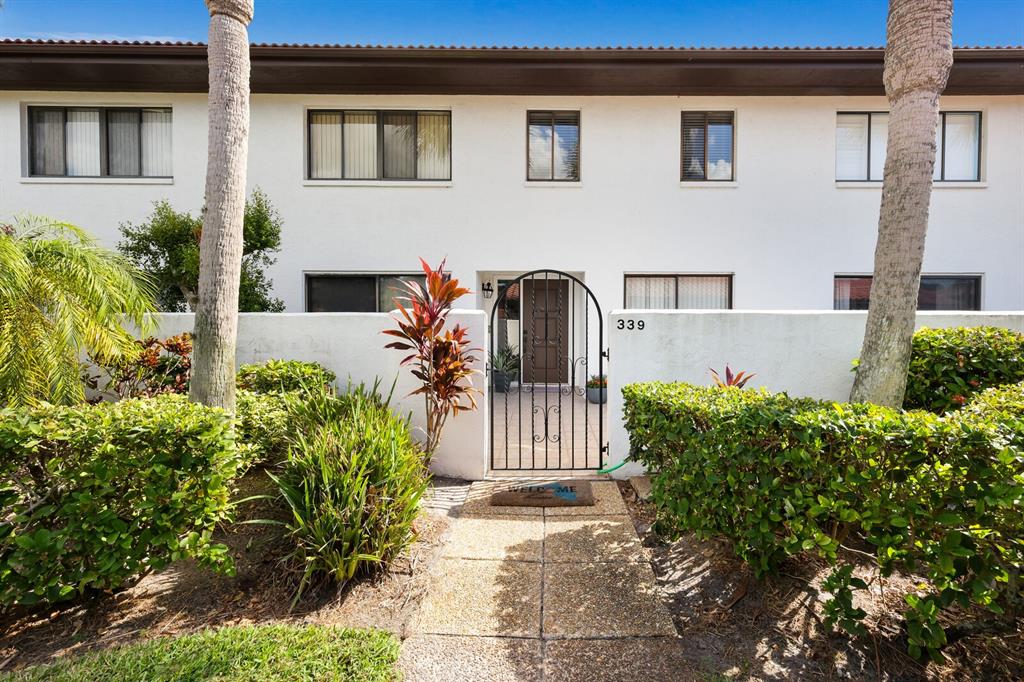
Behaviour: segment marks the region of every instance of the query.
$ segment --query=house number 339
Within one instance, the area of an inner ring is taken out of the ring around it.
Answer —
[[[642,330],[645,328],[645,324],[644,320],[635,320],[631,319],[627,320],[619,319],[617,322],[617,328],[621,330]]]

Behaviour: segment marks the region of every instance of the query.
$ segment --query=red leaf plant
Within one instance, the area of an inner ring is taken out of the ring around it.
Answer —
[[[716,386],[721,388],[732,387],[743,388],[748,381],[757,374],[751,373],[747,373],[743,371],[734,374],[731,369],[727,364],[725,368],[725,377],[724,381],[714,369],[709,369]]]
[[[444,425],[449,415],[457,415],[461,412],[475,410],[477,406],[475,394],[481,393],[472,386],[472,375],[480,372],[471,366],[475,361],[474,353],[480,349],[471,348],[466,329],[458,324],[446,330],[447,318],[455,301],[471,291],[459,285],[459,281],[444,274],[445,259],[434,270],[421,258],[421,266],[426,276],[425,287],[414,281],[403,282],[407,295],[397,298],[398,314],[392,317],[399,327],[382,332],[402,340],[389,343],[384,347],[412,352],[401,361],[401,366],[412,366],[411,372],[422,384],[409,395],[424,395],[426,408],[426,441],[424,451],[428,461],[438,447]]]

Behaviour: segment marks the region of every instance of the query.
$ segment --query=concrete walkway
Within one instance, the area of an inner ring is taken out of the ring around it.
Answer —
[[[434,566],[431,584],[403,647],[400,665],[409,682],[538,681],[693,680],[678,651],[675,628],[655,589],[655,579],[614,481],[594,482],[596,506],[550,508],[490,507],[489,496],[496,482],[474,483],[451,528],[442,559]]]

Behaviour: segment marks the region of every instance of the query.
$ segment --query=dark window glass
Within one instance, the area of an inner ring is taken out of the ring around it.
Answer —
[[[580,177],[580,112],[550,111],[534,112],[527,113],[528,131],[527,179],[538,181],[578,181]]]
[[[732,112],[682,112],[681,149],[681,181],[730,181],[734,179],[733,163],[734,159],[734,116]]]
[[[107,124],[109,167],[109,174],[113,176],[140,176],[141,152],[140,140],[141,112],[134,110],[112,110],[107,112]]]
[[[308,276],[307,281],[307,312],[377,312],[376,276]]]
[[[61,109],[33,109],[30,116],[32,123],[31,141],[32,149],[32,175],[61,176],[65,174],[65,111]]]
[[[403,282],[416,281],[422,286],[426,283],[424,275],[306,275],[306,312],[389,312],[397,308],[396,298],[407,298],[407,292]]]
[[[981,278],[977,276],[954,276],[922,275],[917,309],[927,311],[965,311],[980,310],[980,292]],[[867,310],[872,278],[868,276],[836,276],[834,283],[834,310]]]

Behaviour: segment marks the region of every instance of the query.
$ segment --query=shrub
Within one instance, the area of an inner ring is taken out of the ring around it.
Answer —
[[[907,409],[921,408],[940,413],[961,407],[975,394],[987,388],[1024,381],[1024,334],[999,327],[960,327],[941,329],[921,329],[915,333],[904,404]]]
[[[240,463],[229,416],[220,410],[191,403],[182,396],[167,395],[151,399],[71,407],[43,407],[0,410],[0,497],[5,515],[0,530],[0,604],[57,602],[92,589],[115,589],[174,560],[190,556],[209,568],[232,570],[226,547],[210,542],[214,526],[228,515],[229,484]]]
[[[340,397],[326,391],[293,397],[291,403],[296,435],[281,473],[274,477],[293,514],[288,527],[297,545],[292,556],[304,571],[297,598],[312,579],[322,576],[343,582],[368,569],[388,563],[406,547],[413,537],[412,526],[428,477],[422,454],[412,440],[407,422],[395,417],[376,393],[361,386]]]
[[[911,654],[935,654],[946,638],[937,620],[938,612],[955,603],[965,606],[972,602],[998,612],[1015,600],[1016,578],[1024,561],[1024,452],[1020,416],[1024,411],[1024,384],[987,393],[968,409],[943,418],[926,412],[903,412],[866,404],[837,404],[751,390],[704,388],[681,384],[647,383],[624,388],[626,422],[634,456],[652,471],[653,497],[659,512],[659,529],[672,535],[688,529],[702,537],[725,536],[759,576],[775,570],[786,557],[809,550],[835,561],[840,544],[852,533],[875,547],[877,561],[884,575],[901,566],[924,577],[931,587],[926,594],[908,594],[907,622]],[[829,621],[858,633],[861,613],[851,607],[850,592],[862,585],[841,565],[828,580],[834,598],[826,610]]]
[[[96,392],[93,403],[107,398],[116,399],[147,397],[167,393],[188,394],[191,373],[192,336],[188,332],[162,340],[152,337],[136,340],[139,351],[138,355],[107,362],[93,358],[83,377],[88,387]]]
[[[336,375],[318,363],[290,360],[291,361],[273,359],[264,363],[243,365],[238,371],[237,384],[238,388],[259,393],[283,393],[301,390],[315,390],[332,385],[336,379]]]
[[[149,682],[251,681],[342,680],[357,682],[390,682],[397,679],[395,668],[400,647],[393,635],[382,631],[349,629],[322,626],[262,625],[209,629],[178,637],[163,637],[75,657],[15,673],[8,678],[13,682],[81,682],[132,682],[143,679]]]
[[[288,404],[291,394],[261,393],[240,389],[236,394],[237,435],[245,469],[257,464],[277,464],[284,460],[287,450],[290,436],[293,431],[290,421]]]

